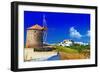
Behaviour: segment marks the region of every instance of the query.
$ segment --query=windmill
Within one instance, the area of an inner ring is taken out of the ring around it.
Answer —
[[[47,36],[47,25],[45,17],[45,15],[43,15],[43,27],[46,29],[43,33],[43,44],[46,44]]]

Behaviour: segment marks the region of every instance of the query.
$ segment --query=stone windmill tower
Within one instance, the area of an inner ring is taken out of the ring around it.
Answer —
[[[46,30],[45,27],[41,27],[40,25],[36,24],[31,27],[27,28],[27,32],[26,41],[26,48],[33,48],[42,47],[43,45],[43,32]]]

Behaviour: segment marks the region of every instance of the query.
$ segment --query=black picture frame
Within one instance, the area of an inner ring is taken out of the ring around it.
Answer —
[[[97,19],[98,21],[97,16],[98,16],[97,13],[97,7],[95,6],[88,6],[78,5],[74,5],[60,4],[56,4],[42,3],[27,2],[21,2],[13,1],[15,2],[11,2],[11,71],[28,71],[39,70],[43,70],[58,69],[70,68],[74,68],[89,67],[93,67],[97,66],[97,43],[98,45],[97,40]],[[95,9],[95,21],[96,19],[95,24],[95,32],[96,30],[95,35],[95,64],[91,64],[81,65],[65,66],[60,66],[46,67],[32,68],[20,68],[22,69],[18,68],[18,38],[19,40],[18,35],[18,6],[20,5],[28,5],[26,6],[31,5],[31,6],[34,5],[39,6],[43,6],[58,7],[62,7],[66,8],[64,7],[73,8],[78,8],[91,9]]]

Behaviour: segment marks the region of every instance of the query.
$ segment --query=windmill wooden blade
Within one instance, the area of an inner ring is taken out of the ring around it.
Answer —
[[[43,15],[43,26],[46,30],[44,30],[43,34],[44,32],[43,38],[43,42],[46,43],[47,36],[47,25],[45,17],[45,15]]]

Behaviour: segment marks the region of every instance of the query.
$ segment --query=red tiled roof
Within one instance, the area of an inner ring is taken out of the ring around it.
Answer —
[[[44,30],[44,27],[39,26],[41,25],[36,24],[32,26],[27,29],[39,30]]]

